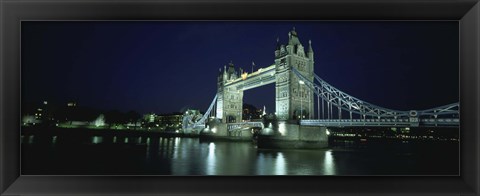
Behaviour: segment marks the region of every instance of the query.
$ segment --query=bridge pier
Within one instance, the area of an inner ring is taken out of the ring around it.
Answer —
[[[227,141],[246,141],[251,142],[253,138],[252,134],[251,129],[243,129],[229,130],[228,125],[227,123],[216,121],[212,121],[207,123],[207,128],[206,128],[201,132],[200,133],[199,137],[200,139],[206,141],[204,140]]]
[[[328,137],[326,133],[326,127],[303,126],[286,121],[271,122],[267,127],[262,130],[258,137],[257,144],[258,148],[275,149],[315,149],[324,148],[328,147]]]

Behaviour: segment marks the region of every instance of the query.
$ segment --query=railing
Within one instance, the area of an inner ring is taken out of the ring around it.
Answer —
[[[261,122],[244,122],[240,123],[228,123],[227,126],[227,130],[230,131],[239,129],[243,129],[247,128],[256,127],[263,128],[263,123]]]
[[[194,128],[204,128],[205,126],[205,122],[206,120],[209,116],[212,110],[212,109],[216,103],[217,97],[219,95],[215,95],[215,96],[206,112],[205,113],[202,117],[201,119],[194,123],[191,127]]]

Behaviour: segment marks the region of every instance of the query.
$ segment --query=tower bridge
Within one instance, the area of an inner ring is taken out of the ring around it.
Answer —
[[[289,40],[287,44],[280,44],[277,38],[277,45],[275,51],[275,57],[274,64],[249,74],[240,69],[240,73],[236,71],[233,63],[229,63],[228,69],[225,65],[223,71],[219,74],[217,82],[217,95],[218,97],[216,111],[216,118],[221,119],[225,123],[241,122],[241,115],[243,100],[243,91],[265,85],[275,83],[276,95],[275,94],[276,105],[275,112],[279,120],[287,120],[309,118],[313,118],[313,96],[313,92],[304,85],[299,84],[300,79],[294,75],[293,68],[302,74],[310,81],[314,81],[314,54],[310,40],[308,50],[301,44],[296,31],[293,30],[289,32]]]
[[[300,41],[297,33],[294,28],[288,34],[288,43],[282,44],[277,40],[274,56],[274,63],[251,73],[245,72],[241,69],[237,70],[231,62],[220,71],[217,80],[217,93],[206,113],[200,121],[196,122],[195,126],[203,126],[208,116],[221,120],[221,123],[232,124],[228,127],[246,126],[242,122],[243,91],[274,83],[276,91],[275,96],[275,114],[278,121],[292,123],[305,126],[332,127],[361,126],[406,127],[426,126],[431,127],[446,127],[459,126],[459,103],[453,103],[442,106],[424,110],[410,110],[404,111],[385,108],[367,102],[352,96],[334,87],[314,73],[314,53],[310,39],[306,48]]]

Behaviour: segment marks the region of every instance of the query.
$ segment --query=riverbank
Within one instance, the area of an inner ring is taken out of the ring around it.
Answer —
[[[131,137],[138,136],[145,136],[168,137],[181,137],[192,138],[196,138],[200,135],[193,133],[188,133],[164,131],[154,130],[135,130],[129,129],[125,130],[113,129],[97,129],[75,128],[70,128],[48,127],[22,127],[21,132],[22,130],[22,135],[33,135],[37,134],[48,135],[96,135],[108,136],[110,135]]]

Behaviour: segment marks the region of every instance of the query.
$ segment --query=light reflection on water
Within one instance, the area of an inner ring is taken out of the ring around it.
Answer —
[[[57,141],[57,136],[52,136],[52,142],[51,140],[52,145],[55,145]]]
[[[285,158],[282,153],[283,152],[278,152],[277,155],[276,160],[274,165],[273,165],[275,169],[275,175],[286,175],[286,162]]]
[[[182,138],[175,138],[174,141],[173,155],[173,159],[177,159],[178,158],[178,154],[180,139]]]
[[[32,144],[34,141],[34,135],[30,135],[28,138],[28,144]]]
[[[216,165],[215,148],[215,143],[211,142],[210,143],[207,149],[209,149],[207,158],[206,163],[206,174],[209,175],[215,175],[216,173]]]
[[[324,160],[323,165],[325,173],[325,175],[335,175],[335,165],[331,150],[329,150],[325,152]]]
[[[285,151],[269,150],[258,150],[252,143],[246,142],[216,142],[200,143],[198,139],[186,138],[159,138],[158,156],[162,158],[167,158],[171,163],[171,171],[173,175],[311,175],[314,173],[324,172],[332,176],[335,172],[332,154],[330,151],[322,150],[289,150]],[[147,160],[154,160],[150,155],[153,153],[149,152],[147,156]],[[148,151],[153,150],[147,147]],[[320,160],[321,165],[318,164]]]
[[[141,136],[137,138],[137,144],[141,144],[142,142],[142,137]]]
[[[92,138],[92,142],[90,143],[95,144],[99,144],[103,142],[103,137],[101,136],[93,136]]]
[[[278,150],[258,149],[251,142],[200,142],[198,138],[129,137],[121,136],[89,136],[77,145],[88,144],[98,144],[85,149],[92,149],[87,153],[99,153],[94,155],[81,152],[83,147],[73,149],[79,161],[72,161],[73,163],[80,162],[84,159],[89,159],[93,156],[100,162],[106,162],[110,164],[127,162],[124,169],[135,171],[146,171],[156,175],[367,175],[372,172],[383,175],[393,171],[397,174],[415,175],[414,171],[427,171],[433,167],[419,168],[433,159],[444,161],[451,160],[456,157],[441,155],[442,156],[433,155],[429,157],[419,156],[413,156],[418,151],[410,151],[403,153],[392,153],[396,148],[380,151],[363,151],[342,148],[338,149],[294,150]],[[28,135],[24,137],[26,145],[33,146],[32,150],[41,145],[51,146],[55,149],[61,149],[69,142],[65,136],[47,136],[43,140],[41,136]],[[57,168],[58,164],[63,167],[62,171],[66,171],[70,168],[82,167],[85,165],[68,165],[60,155],[59,159],[45,160],[51,162],[38,166]],[[118,149],[117,154],[122,157],[121,161],[108,157],[112,154],[112,150]],[[111,168],[98,168],[83,169],[86,171],[95,171],[102,172]],[[52,153],[50,150],[35,154],[45,154]],[[397,156],[404,154],[410,155],[406,158]],[[77,141],[78,137],[71,137],[71,141]],[[441,172],[444,167],[434,168]],[[69,154],[72,150],[65,150]],[[129,142],[133,142],[133,147]],[[432,154],[429,149],[428,154]],[[411,163],[420,163],[415,165]]]

